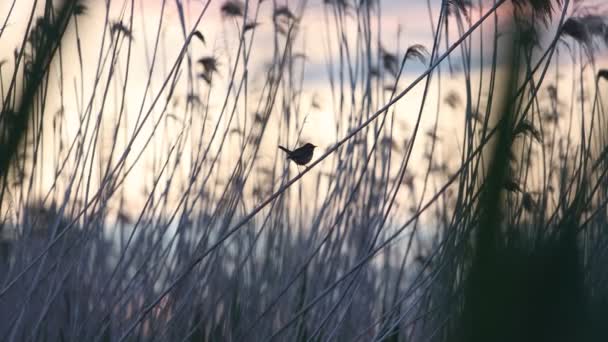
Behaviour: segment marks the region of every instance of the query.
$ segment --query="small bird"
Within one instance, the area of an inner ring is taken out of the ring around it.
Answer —
[[[278,147],[282,150],[287,153],[289,159],[293,160],[296,164],[301,165],[305,165],[312,160],[314,150],[316,146],[310,143],[306,143],[306,144],[292,151],[284,147],[279,145]]]

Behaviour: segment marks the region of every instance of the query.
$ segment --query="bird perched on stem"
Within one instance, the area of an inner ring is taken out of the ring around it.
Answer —
[[[316,146],[310,143],[306,143],[306,144],[292,151],[284,147],[279,145],[278,147],[282,150],[287,153],[289,159],[293,160],[296,164],[301,165],[305,165],[312,160],[314,150]]]

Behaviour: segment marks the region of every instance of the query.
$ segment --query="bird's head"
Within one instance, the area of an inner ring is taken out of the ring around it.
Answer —
[[[308,149],[314,150],[314,148],[318,147],[316,146],[315,145],[311,143],[307,143],[306,145],[305,143],[305,147]]]

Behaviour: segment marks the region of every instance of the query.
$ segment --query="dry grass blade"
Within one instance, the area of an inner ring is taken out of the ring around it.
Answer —
[[[381,55],[383,63],[383,66],[389,73],[395,77],[398,75],[399,70],[399,66],[397,56],[389,52],[382,48],[381,51]]]
[[[242,1],[236,0],[231,0],[227,1],[222,5],[220,9],[222,14],[227,17],[236,17],[243,16],[244,14],[244,5]]]
[[[186,98],[186,102],[190,104],[196,105],[200,105],[202,103],[199,96],[198,95],[193,93],[189,93]]]
[[[539,20],[546,26],[548,25],[552,17],[554,10],[554,1],[559,8],[562,4],[562,0],[512,0],[515,6],[516,14],[524,18],[531,16]]]
[[[446,103],[450,108],[455,109],[461,105],[462,101],[459,95],[456,91],[452,90],[446,95],[444,99],[444,103]]]
[[[430,129],[426,131],[425,135],[431,139],[431,140],[436,141],[440,141],[441,139],[438,134],[437,134],[435,130],[431,129]]]
[[[595,35],[604,38],[608,31],[608,25],[606,21],[606,17],[597,15],[586,15],[581,17],[580,16],[580,21],[584,24],[587,30],[591,35]]]
[[[197,63],[201,64],[203,66],[205,74],[206,73],[212,73],[217,71],[217,69],[218,63],[216,58],[212,56],[205,56],[207,57],[202,57],[197,60]]]
[[[590,36],[585,25],[577,18],[568,18],[564,23],[561,29],[560,34],[567,35],[571,37],[578,42],[584,44],[590,44]]]
[[[2,119],[0,130],[2,134],[0,138],[0,177],[4,182],[9,170],[9,166],[27,130],[31,110],[34,105],[36,96],[44,78],[48,73],[51,62],[60,44],[71,17],[74,15],[74,10],[81,2],[77,0],[61,2],[52,18],[47,11],[47,18],[40,20],[32,33],[36,36],[36,40],[32,47],[36,52],[31,61],[26,61],[25,80],[20,96],[20,105],[16,108],[11,108],[8,102],[4,102],[0,115]],[[15,59],[18,60],[18,50],[14,49]],[[7,113],[15,113],[15,116],[8,116]]]
[[[400,148],[399,147],[393,138],[389,137],[390,136],[386,136],[381,139],[380,143],[384,148],[391,149],[392,151],[396,151],[399,152]]]
[[[293,39],[298,28],[297,23],[297,21],[294,21],[288,22],[284,20],[275,20],[274,22],[274,26],[277,32],[278,33],[282,35],[287,37],[290,30],[292,31],[291,35],[291,39]]]
[[[280,6],[275,9],[273,13],[273,18],[276,20],[281,18],[285,18],[287,20],[295,20],[296,18],[295,16],[290,9],[286,6]]]
[[[314,93],[311,102],[311,107],[315,109],[319,110],[322,108],[320,98],[319,100],[319,95],[316,93]]]
[[[548,95],[551,101],[556,102],[557,100],[557,88],[553,85],[548,85],[547,88]]]
[[[468,9],[472,7],[472,2],[469,0],[448,0],[447,3],[448,7],[447,8],[447,14],[449,15],[460,14],[466,16],[464,17],[468,17]]]
[[[542,143],[542,136],[540,132],[530,121],[526,120],[522,120],[516,127],[513,132],[513,136],[516,137],[520,135],[526,135],[528,134],[532,136],[537,142]]]
[[[604,42],[604,44],[608,45],[608,25],[605,17],[594,15],[587,15],[580,17],[572,17],[567,20],[562,27],[560,33],[571,37],[580,44],[584,44],[590,52],[593,50],[594,37]]]
[[[238,128],[232,128],[229,132],[230,135],[237,135],[241,136],[245,134]]]
[[[505,189],[510,192],[521,192],[521,188],[518,182],[515,180],[511,178],[507,178],[504,183],[503,185],[504,189]]]
[[[428,51],[423,45],[419,44],[416,44],[409,47],[408,48],[405,55],[405,59],[406,61],[412,58],[417,58],[421,63],[426,64],[426,58],[429,54]]]
[[[77,3],[74,7],[73,14],[74,16],[78,16],[85,15],[87,11],[87,7],[84,5],[80,3]]]
[[[197,30],[193,32],[193,36],[198,38],[203,44],[207,44],[206,43],[204,36],[200,31]]]
[[[388,84],[383,87],[384,92],[385,91],[391,93],[396,92],[397,88],[394,84]]]
[[[540,36],[537,25],[533,22],[531,22],[526,18],[522,20],[516,18],[518,34],[517,39],[519,44],[527,50],[542,46],[541,45],[541,41]]]
[[[300,52],[296,53],[295,52],[292,56],[292,59],[295,60],[297,59],[308,60],[308,56],[304,53]]]
[[[379,75],[379,71],[377,67],[370,66],[369,70],[369,74],[370,78],[377,78]]]
[[[247,31],[255,29],[256,27],[260,25],[260,23],[256,22],[248,22],[250,23],[246,23],[244,27],[244,31],[247,32]]]
[[[346,10],[350,8],[350,4],[346,1],[348,0],[323,0],[323,3],[327,5],[331,5],[336,6],[340,9],[342,10]],[[361,0],[362,4],[365,0]]]
[[[254,116],[254,122],[258,123],[262,123],[264,122],[264,118],[262,114],[258,112],[256,112]]]
[[[197,76],[198,78],[203,80],[209,85],[211,85],[212,80],[211,79],[211,75],[209,73],[204,72],[197,74]]]
[[[480,122],[484,121],[483,120],[483,118],[480,112],[478,111],[474,111],[469,113],[469,117],[475,121]]]
[[[525,210],[529,212],[532,212],[536,210],[537,206],[537,204],[532,195],[528,192],[524,192],[522,198],[522,205]]]
[[[118,34],[122,34],[129,39],[133,39],[132,32],[129,28],[124,25],[121,21],[117,21],[112,23],[110,30],[113,35]]]
[[[548,111],[543,113],[542,119],[547,122],[550,123],[557,123],[559,120],[559,116],[560,116],[559,112],[552,110],[553,111]]]
[[[359,0],[359,7],[363,8],[367,8],[371,9],[375,7],[379,4],[379,1],[377,0]],[[342,0],[343,2],[345,1],[343,0]]]

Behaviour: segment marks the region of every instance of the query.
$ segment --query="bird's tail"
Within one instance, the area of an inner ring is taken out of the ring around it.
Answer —
[[[279,149],[283,150],[285,153],[290,154],[291,152],[290,150],[280,145],[279,146],[278,145]]]

